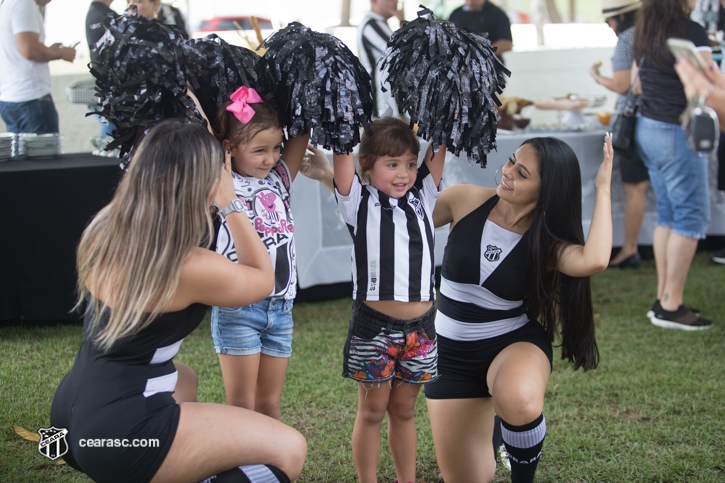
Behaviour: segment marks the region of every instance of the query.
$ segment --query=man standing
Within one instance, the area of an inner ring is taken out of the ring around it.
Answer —
[[[398,116],[398,110],[390,92],[390,88],[386,84],[386,92],[382,91],[384,75],[377,64],[384,52],[393,32],[387,22],[388,19],[394,16],[402,23],[404,22],[404,9],[397,10],[397,0],[371,0],[371,9],[364,17],[358,28],[358,47],[360,61],[372,78],[375,113],[375,118],[384,115]]]
[[[500,58],[503,53],[511,50],[513,45],[510,23],[509,19],[505,11],[488,0],[466,0],[464,5],[454,10],[451,14],[449,20],[457,27],[472,32],[480,34],[488,33],[488,38],[494,48],[496,46],[496,54]]]
[[[8,131],[18,133],[50,133],[59,131],[58,115],[51,96],[51,80],[48,62],[61,59],[70,62],[74,60],[76,53],[74,48],[62,46],[59,42],[48,47],[44,45],[45,38],[43,14],[40,9],[48,4],[51,0],[0,0],[0,115],[6,124]]]

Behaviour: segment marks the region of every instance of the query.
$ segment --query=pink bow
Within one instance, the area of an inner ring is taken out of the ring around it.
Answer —
[[[246,86],[242,86],[230,96],[232,103],[226,107],[226,110],[233,113],[234,115],[241,123],[246,124],[251,120],[255,113],[254,109],[248,103],[262,103],[263,99],[259,95],[255,89]]]

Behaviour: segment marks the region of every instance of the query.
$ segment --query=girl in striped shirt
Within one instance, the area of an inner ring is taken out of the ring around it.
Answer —
[[[384,416],[388,414],[388,438],[399,482],[415,482],[416,451],[415,402],[421,385],[437,378],[437,353],[434,323],[435,311],[434,305],[435,287],[433,208],[441,190],[441,180],[446,150],[442,145],[436,153],[429,147],[422,164],[418,167],[419,141],[408,124],[396,118],[381,118],[374,121],[362,137],[358,155],[361,174],[357,174],[352,154],[334,154],[334,176],[336,200],[353,240],[352,264],[353,306],[344,353],[343,375],[358,382],[358,409],[352,436],[353,455],[359,482],[376,482],[381,427]]]

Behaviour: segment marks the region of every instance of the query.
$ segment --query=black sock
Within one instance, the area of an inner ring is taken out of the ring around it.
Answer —
[[[546,422],[543,414],[531,422],[521,426],[514,426],[501,419],[502,435],[511,465],[511,482],[518,483],[533,482],[536,469],[541,453],[546,432]]]
[[[231,469],[205,479],[200,483],[290,483],[290,480],[284,472],[275,466],[267,465],[247,465]]]

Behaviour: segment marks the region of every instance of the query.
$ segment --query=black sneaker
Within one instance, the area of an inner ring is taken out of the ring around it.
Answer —
[[[712,261],[719,264],[725,264],[725,248],[719,250],[712,253],[711,258]]]
[[[660,300],[658,299],[653,303],[652,307],[648,311],[646,315],[650,320],[654,317],[655,311],[657,311],[661,310]]]
[[[655,312],[663,310],[660,303],[658,298],[653,304],[651,308],[646,315],[651,320],[654,316]],[[701,312],[699,308],[696,308],[685,305],[685,307],[689,309],[693,312],[699,317]]]
[[[668,311],[663,309],[660,304],[659,310],[655,311],[654,315],[650,319],[653,324],[662,328],[692,331],[709,329],[712,325],[712,321],[703,318],[698,315],[691,309],[681,304],[676,311]]]

